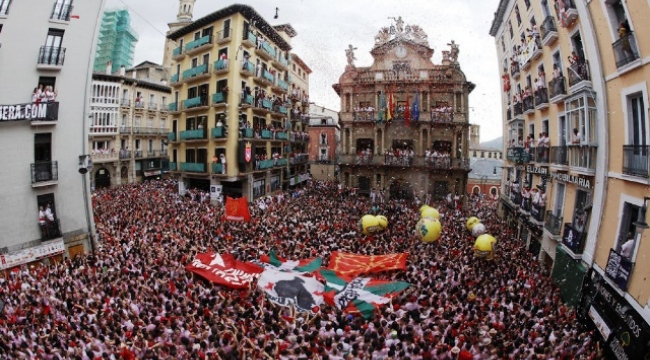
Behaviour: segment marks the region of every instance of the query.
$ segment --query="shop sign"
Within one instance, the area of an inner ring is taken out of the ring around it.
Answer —
[[[12,252],[4,255],[0,255],[0,269],[6,269],[38,260],[65,252],[65,247],[63,239],[59,239],[33,247]]]
[[[548,167],[537,167],[530,165],[525,166],[521,165],[517,165],[517,169],[521,171],[526,171],[526,173],[530,174],[534,174],[543,176],[547,176],[549,175],[549,171]]]
[[[591,181],[592,180],[579,176],[562,173],[555,172],[551,175],[553,179],[565,182],[572,183],[582,188],[590,190],[592,188]]]
[[[154,176],[161,175],[161,170],[156,170],[152,171],[145,171],[144,174],[145,177],[149,177]]]
[[[33,103],[13,105],[0,105],[0,121],[10,121],[33,120],[58,120],[58,114],[59,102],[54,102],[52,103]]]

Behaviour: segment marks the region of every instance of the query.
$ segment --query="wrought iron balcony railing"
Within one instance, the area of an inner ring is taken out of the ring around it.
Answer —
[[[31,164],[31,183],[34,184],[45,182],[58,181],[58,161],[46,161],[44,162],[37,162]]]
[[[639,59],[639,52],[634,32],[629,32],[628,34],[620,38],[615,42],[612,45],[616,61],[617,67],[621,67],[628,64],[633,61]]]
[[[639,145],[623,145],[623,173],[634,176],[645,178],[650,178],[650,145],[641,146]]]

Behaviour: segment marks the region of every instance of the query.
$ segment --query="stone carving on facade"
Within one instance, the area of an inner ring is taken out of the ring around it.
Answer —
[[[381,28],[375,38],[375,47],[380,46],[394,39],[409,41],[428,47],[428,36],[419,25],[405,25],[400,15],[397,18],[393,17],[388,17],[396,22],[395,24],[388,27]]]

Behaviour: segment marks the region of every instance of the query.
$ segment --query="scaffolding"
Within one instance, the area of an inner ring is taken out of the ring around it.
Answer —
[[[112,64],[111,74],[115,72],[123,65],[127,68],[133,66],[135,46],[138,40],[138,34],[130,25],[130,15],[127,9],[105,11],[102,18],[94,64],[94,71],[99,72],[105,71],[107,63],[111,60]]]

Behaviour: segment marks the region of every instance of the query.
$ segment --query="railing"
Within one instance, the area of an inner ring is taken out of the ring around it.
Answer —
[[[193,78],[202,75],[204,75],[209,73],[209,64],[202,64],[197,66],[183,71],[183,80]]]
[[[269,109],[271,109],[273,105],[272,101],[267,99],[263,99],[262,102],[262,108]]]
[[[141,150],[135,150],[134,152],[135,158],[143,158],[144,156],[144,152]]]
[[[177,163],[175,162],[169,162],[168,165],[168,170],[171,171],[176,171],[178,170]]]
[[[122,149],[119,153],[119,158],[122,159],[130,159],[131,157],[131,151]]]
[[[1,1],[0,4],[0,16],[4,16],[8,15],[8,10],[10,6],[11,2],[11,0],[7,0],[9,1]]]
[[[286,106],[279,106],[277,111],[282,114],[287,116],[288,110]]]
[[[258,164],[257,168],[260,170],[264,170],[272,168],[274,166],[275,160],[271,159],[267,159],[269,160],[258,160]]]
[[[285,57],[281,56],[279,58],[279,63],[283,65],[283,66],[287,68],[289,67],[289,63],[287,59]]]
[[[216,71],[223,70],[227,70],[228,68],[229,62],[230,61],[221,59],[216,61],[215,61],[213,65],[213,69]]]
[[[185,100],[183,100],[183,105],[185,109],[188,109],[196,107],[207,106],[209,105],[207,99],[200,96],[196,96],[198,97],[189,98]]]
[[[272,75],[269,71],[265,70],[264,72],[263,70],[263,78],[268,81],[272,84],[276,83],[275,82],[275,78],[274,75]]]
[[[242,64],[242,71],[245,71],[251,74],[255,74],[255,66],[252,62],[248,61],[247,61]]]
[[[130,107],[131,105],[131,100],[129,99],[121,99],[120,101],[120,105],[124,107]]]
[[[56,181],[58,180],[58,161],[47,161],[45,162],[39,162],[31,164],[31,183],[35,184],[43,182]]]
[[[257,39],[254,33],[250,31],[246,34],[244,34],[243,39],[244,40],[246,40],[250,42],[254,45],[256,45],[257,41]]]
[[[206,139],[206,133],[205,129],[196,129],[192,130],[180,131],[180,139],[183,140],[191,140],[202,139]]]
[[[217,92],[217,93],[212,94],[212,102],[213,104],[217,104],[224,103],[226,99],[225,97],[225,93],[221,92]]]
[[[525,48],[524,47],[519,57],[519,66],[524,69],[528,65],[531,59],[540,53],[542,48],[542,44],[539,38],[534,38],[528,42]]]
[[[373,121],[376,119],[375,112],[373,111],[357,111],[353,113],[353,117],[354,121]]]
[[[518,63],[513,63],[511,64],[510,73],[513,78],[514,78],[519,76],[520,72],[520,67]]]
[[[233,33],[231,28],[227,28],[225,29],[217,32],[216,35],[216,40],[220,42],[223,41],[230,39],[232,34]]]
[[[214,138],[225,138],[226,136],[225,129],[223,126],[219,126],[211,129],[211,136]]]
[[[549,100],[548,95],[548,89],[545,87],[539,89],[534,93],[535,107],[538,107],[545,104],[548,104]]]
[[[264,139],[271,139],[272,137],[272,131],[270,130],[262,130],[261,133],[261,138]]]
[[[280,167],[287,166],[288,162],[289,161],[285,158],[281,158],[276,160],[275,166]]]
[[[307,154],[296,154],[292,157],[290,157],[289,162],[289,163],[293,165],[307,163],[309,160],[309,155]]]
[[[558,77],[553,79],[549,82],[549,86],[550,98],[552,99],[557,97],[560,96],[566,95],[566,80],[564,76],[560,76]]]
[[[513,187],[510,192],[510,201],[517,206],[518,206],[521,204],[522,196],[520,191],[519,190],[515,190],[514,187]]]
[[[513,107],[514,111],[514,116],[521,115],[523,114],[523,105],[520,101],[519,103],[514,103]]]
[[[572,64],[567,68],[568,79],[569,83],[569,87],[573,87],[583,81],[590,81],[590,73],[588,63],[588,61],[580,61]]]
[[[145,105],[145,102],[141,100],[139,102],[138,99],[136,99],[135,105],[135,109],[144,109]]]
[[[445,123],[452,122],[454,118],[454,112],[452,111],[445,111],[435,110],[434,108],[434,110],[430,112],[430,117],[432,122],[443,123]]]
[[[288,140],[288,134],[285,132],[276,132],[275,137],[275,139],[280,140]]]
[[[118,133],[118,129],[117,126],[90,126],[89,129],[89,134],[90,136],[99,135],[114,134]]]
[[[628,34],[622,37],[618,40],[612,44],[613,49],[616,61],[616,66],[620,68],[639,58],[639,52],[634,32],[629,32]]]
[[[547,211],[546,210],[546,214],[544,228],[550,233],[555,236],[559,236],[561,232],[562,228],[562,217],[556,216],[551,210]]]
[[[170,82],[171,84],[178,83],[179,81],[180,76],[179,73],[175,73],[177,74],[173,74],[170,78]]]
[[[212,43],[212,35],[206,35],[196,40],[189,42],[185,45],[185,52],[189,52],[201,46]]]
[[[530,210],[530,214],[531,218],[541,224],[544,224],[545,220],[544,218],[546,210],[546,209],[545,205],[533,203]]]
[[[540,147],[535,148],[535,161],[539,163],[548,163],[549,161],[549,147],[542,146],[538,146]]]
[[[551,146],[550,149],[550,164],[564,165],[568,165],[568,150],[567,146]]]
[[[242,105],[246,105],[253,106],[254,104],[254,99],[253,95],[247,95],[241,99],[242,101]]]
[[[54,20],[69,21],[71,13],[73,6],[69,4],[62,3],[57,1],[54,5],[53,8],[50,18],[50,19]]]
[[[529,162],[530,158],[530,154],[528,153],[524,147],[509,147],[507,150],[507,157],[506,155],[507,160],[515,162]]]
[[[178,104],[177,102],[173,102],[173,103],[168,104],[168,109],[173,112],[178,110]]]
[[[278,79],[278,84],[277,82],[278,87],[286,91],[288,91],[289,86],[288,83],[280,79]]]
[[[204,163],[196,163],[182,162],[180,168],[181,171],[189,172],[193,172],[204,173],[206,170],[206,164]]]
[[[645,178],[650,178],[650,146],[646,145],[645,146],[635,145],[623,145],[623,173],[634,176]]]
[[[553,16],[550,15],[545,18],[543,22],[540,26],[540,32],[543,43],[544,42],[548,39],[547,38],[553,35],[557,36],[557,28]]]
[[[152,102],[149,102],[147,107],[149,111],[150,110],[155,110],[153,111],[157,110],[158,107],[156,103]]]
[[[174,57],[178,56],[182,54],[182,49],[183,51],[182,47],[178,46],[180,47],[174,48],[172,52],[172,56]]]
[[[46,221],[46,223],[40,226],[41,228],[41,241],[54,240],[52,239],[60,238],[62,235],[60,228],[60,219],[57,218],[52,221]]]
[[[42,65],[63,66],[65,57],[66,48],[60,47],[45,46],[41,46],[39,51],[38,64]]]
[[[215,174],[222,174],[223,172],[223,164],[221,163],[212,163],[211,165],[212,169],[212,173]]]
[[[131,127],[121,126],[119,130],[119,133],[122,134],[130,134],[131,132]]]
[[[242,135],[242,137],[247,138],[254,138],[254,132],[252,128],[242,128],[244,129],[240,129],[240,131]]]
[[[268,53],[271,58],[276,58],[276,52],[274,48],[270,46],[267,42],[263,42],[261,48],[267,53]]]
[[[523,98],[523,112],[526,113],[527,111],[534,110],[534,99],[533,95],[529,95],[529,96]]]
[[[581,146],[578,145],[574,146],[569,146],[569,154],[570,166],[573,167],[592,170],[595,170],[596,166],[596,159],[597,147],[591,146]]]
[[[177,133],[175,132],[169,132],[167,135],[167,139],[170,141],[177,141]]]

